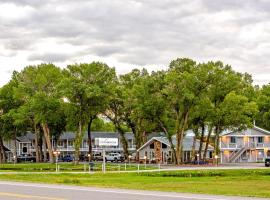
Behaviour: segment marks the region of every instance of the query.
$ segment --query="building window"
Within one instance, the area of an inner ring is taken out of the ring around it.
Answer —
[[[263,143],[264,141],[263,142],[263,137],[258,137],[258,143]]]
[[[231,143],[235,144],[236,142],[236,137],[230,137],[230,143]]]
[[[128,139],[128,148],[132,148],[133,143],[132,139]]]
[[[154,149],[154,143],[153,143],[151,144],[150,145],[150,149]]]
[[[212,159],[213,157],[213,152],[211,151],[209,151],[209,158]]]
[[[61,140],[60,139],[57,143],[57,146],[62,147],[64,146],[64,142]]]
[[[68,145],[69,147],[73,147],[73,141],[68,141]]]
[[[162,144],[162,149],[166,149],[167,147],[167,145],[163,143]]]

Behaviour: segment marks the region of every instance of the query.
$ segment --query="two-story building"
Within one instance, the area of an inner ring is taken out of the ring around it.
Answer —
[[[270,132],[261,128],[254,126],[254,127],[246,130],[229,132],[221,135],[220,140],[220,151],[221,149],[220,158],[222,163],[248,162],[259,162],[264,161],[265,157],[270,157]]]
[[[92,132],[92,150],[95,152],[101,152],[104,148],[106,152],[116,152],[123,153],[123,148],[122,144],[120,141],[120,134],[115,132]],[[26,154],[36,155],[35,144],[35,135],[29,132],[23,136],[17,137],[16,142],[12,140],[6,141],[5,140],[4,144],[7,149],[6,153],[9,161],[11,161],[16,148],[17,155]],[[60,156],[70,155],[74,155],[75,151],[74,144],[75,138],[75,134],[72,132],[65,132],[56,140],[52,138],[52,146],[53,150],[60,151]],[[134,137],[132,133],[128,132],[128,133],[124,134],[128,144],[128,151],[132,153],[136,150],[134,141]],[[82,139],[82,143],[80,147],[80,151],[81,155],[87,155],[89,150],[87,133],[85,133]],[[116,140],[117,145],[108,146],[104,147],[99,145],[99,139],[103,138],[112,139]],[[43,150],[45,148],[43,144]]]

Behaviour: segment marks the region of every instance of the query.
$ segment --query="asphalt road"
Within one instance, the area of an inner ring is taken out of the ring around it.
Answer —
[[[255,200],[259,200],[259,198],[252,198],[230,197],[221,196],[199,195],[192,194],[172,193],[159,192],[143,191],[130,190],[110,189],[106,189],[87,187],[68,186],[27,183],[7,182],[0,181],[0,200],[20,200],[24,199],[29,200],[108,200],[172,200],[247,200],[251,199]]]

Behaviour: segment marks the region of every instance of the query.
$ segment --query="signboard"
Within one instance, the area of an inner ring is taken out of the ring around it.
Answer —
[[[95,144],[99,146],[118,146],[118,138],[96,138],[95,140]]]

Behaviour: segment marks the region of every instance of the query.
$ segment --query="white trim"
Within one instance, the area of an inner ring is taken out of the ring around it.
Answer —
[[[167,143],[166,142],[161,140],[160,137],[154,137],[149,140],[136,151],[138,152],[144,148],[148,145],[153,141],[156,140],[160,142],[165,144],[170,147],[170,145],[171,144]]]

